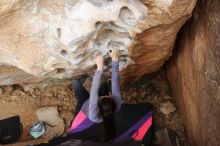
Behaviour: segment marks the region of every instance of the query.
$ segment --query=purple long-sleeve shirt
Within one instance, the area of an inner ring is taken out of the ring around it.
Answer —
[[[97,123],[102,122],[103,119],[102,118],[99,111],[98,102],[99,98],[98,93],[100,86],[100,85],[102,74],[104,72],[96,70],[95,74],[93,78],[92,85],[90,92],[90,96],[88,100],[84,103],[81,110],[82,110],[91,121]],[[119,79],[119,62],[117,61],[113,61],[112,64],[112,96],[115,102],[116,106],[116,113],[120,110],[121,104],[122,103],[121,98],[120,88]]]

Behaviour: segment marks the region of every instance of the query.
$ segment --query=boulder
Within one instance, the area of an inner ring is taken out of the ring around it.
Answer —
[[[33,1],[25,0],[1,0],[0,6],[0,85],[5,85],[27,83],[39,83],[54,84],[54,83],[67,80],[73,77],[76,78],[86,73],[92,74],[95,69],[94,55],[97,51],[102,53],[105,57],[106,73],[110,68],[110,59],[107,53],[109,49],[107,46],[113,42],[117,42],[121,51],[120,56],[120,68],[123,82],[127,80],[134,80],[146,74],[158,70],[171,55],[177,33],[182,25],[190,16],[196,0],[139,0],[132,1],[124,0],[119,1],[113,0],[68,0],[64,1],[56,0],[51,0],[43,1],[37,0]]]

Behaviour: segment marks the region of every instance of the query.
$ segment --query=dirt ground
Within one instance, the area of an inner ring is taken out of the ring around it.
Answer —
[[[0,120],[15,115],[19,115],[21,119],[21,123],[23,124],[23,130],[21,138],[19,142],[35,141],[28,133],[28,128],[34,123],[38,120],[35,110],[41,107],[52,106],[57,106],[59,111],[60,117],[64,119],[65,127],[63,134],[65,134],[68,128],[73,117],[73,113],[75,108],[76,102],[75,98],[73,94],[70,86],[46,86],[48,87],[41,86],[37,87],[34,85],[15,85],[11,86],[1,86],[2,91],[3,91],[0,95]],[[172,102],[176,107],[175,99],[171,95],[169,85],[166,78],[166,75],[162,69],[160,72],[153,74],[133,83],[131,83],[121,88],[123,101],[125,103],[152,103],[154,110],[154,118],[156,130],[165,127],[175,131],[178,136],[184,139],[185,138],[184,131],[184,127],[178,112],[178,109],[171,113],[167,115],[160,112],[161,103],[168,101]],[[91,78],[88,78],[84,84],[89,91],[91,84]],[[46,134],[39,140],[46,140],[56,135],[52,134]]]

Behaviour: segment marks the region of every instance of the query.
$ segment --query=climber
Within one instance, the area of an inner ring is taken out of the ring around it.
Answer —
[[[99,142],[112,142],[117,145],[119,143],[123,145],[133,145],[140,144],[150,145],[152,141],[153,132],[152,111],[152,105],[147,103],[143,104],[122,104],[120,92],[119,79],[119,51],[118,46],[113,45],[110,49],[109,53],[112,60],[112,73],[111,86],[108,81],[101,84],[101,77],[103,73],[103,57],[101,54],[97,54],[95,59],[97,67],[94,77],[93,76],[92,86],[89,94],[86,89],[82,85],[87,77],[83,77],[78,80],[72,80],[72,88],[74,93],[77,100],[77,103],[73,120],[68,134],[64,137],[58,137],[50,140],[49,142],[40,144],[37,146],[46,146],[50,145],[57,146],[78,144],[74,142],[74,139],[81,140],[82,143],[87,141],[94,142],[98,142],[94,144],[95,145]],[[112,95],[108,95],[111,87]],[[104,146],[106,144],[100,143]],[[93,144],[89,144],[92,146]]]
[[[73,133],[81,131],[86,128],[88,128],[90,124],[103,122],[104,130],[104,134],[103,141],[107,142],[115,140],[116,134],[116,130],[114,120],[114,114],[120,110],[121,104],[121,99],[119,81],[119,60],[118,62],[119,54],[119,50],[117,47],[113,47],[109,53],[112,60],[112,78],[111,82],[112,88],[112,94],[113,95],[109,96],[109,89],[110,85],[108,83],[104,83],[100,88],[101,79],[103,71],[103,64],[104,60],[102,55],[98,53],[95,59],[97,67],[95,74],[93,78],[92,85],[90,92],[90,95],[82,85],[81,80],[73,80],[72,85],[74,91],[78,102],[76,108],[75,117],[72,125],[70,131]],[[82,124],[85,123],[85,125]]]

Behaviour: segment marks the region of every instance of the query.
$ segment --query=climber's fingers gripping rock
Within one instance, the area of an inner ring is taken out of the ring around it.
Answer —
[[[102,71],[103,69],[104,59],[102,54],[100,53],[98,54],[97,54],[95,59],[97,67],[97,70]]]
[[[109,54],[112,59],[112,61],[118,61],[119,55],[119,48],[116,46],[112,46],[111,51],[110,49]]]

